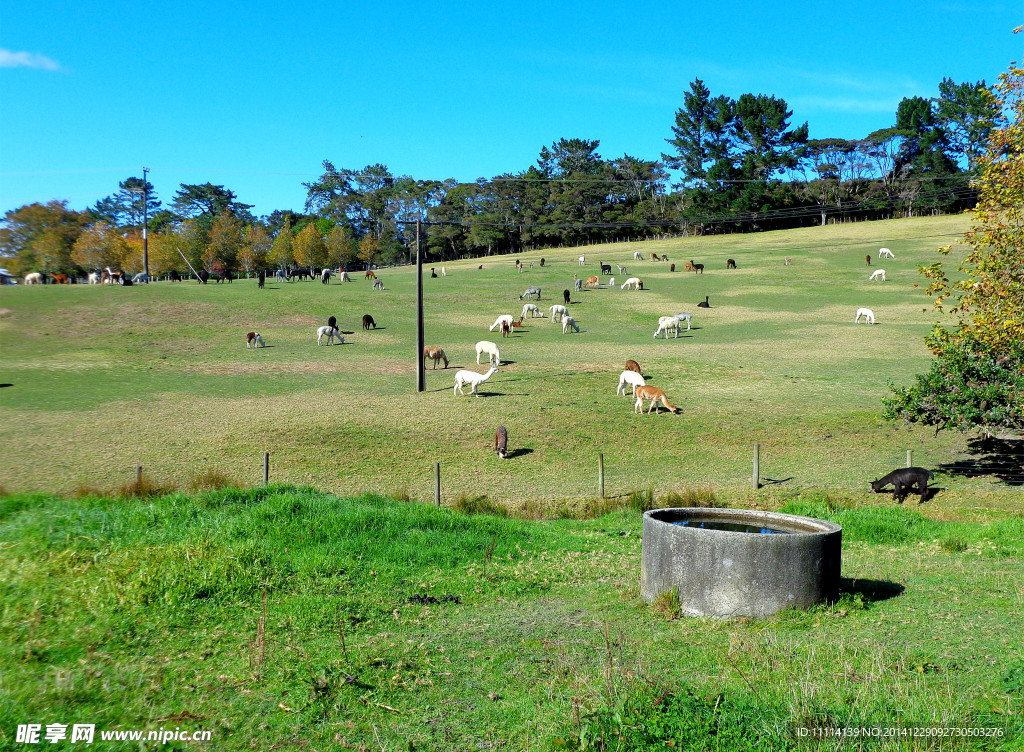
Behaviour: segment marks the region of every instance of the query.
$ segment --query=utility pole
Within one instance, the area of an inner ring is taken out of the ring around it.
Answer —
[[[144,218],[142,231],[143,239],[143,272],[145,273],[147,282],[149,281],[148,250],[148,185],[147,176],[149,168],[143,166],[143,206]]]
[[[425,375],[423,354],[424,344],[423,305],[422,260],[420,237],[421,222],[417,219],[416,226],[416,268],[417,290],[417,333],[416,337],[417,357],[417,392],[425,392]]]

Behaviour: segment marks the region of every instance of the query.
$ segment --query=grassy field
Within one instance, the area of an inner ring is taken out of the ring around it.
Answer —
[[[262,480],[262,453],[271,452],[271,480],[311,485],[342,494],[381,492],[432,500],[434,462],[441,462],[443,498],[480,494],[513,508],[535,502],[585,507],[597,491],[597,454],[605,454],[607,492],[613,495],[653,487],[660,492],[707,486],[739,503],[757,502],[749,493],[753,443],[762,445],[762,475],[794,489],[825,488],[865,494],[867,481],[903,464],[912,449],[915,463],[937,469],[971,457],[968,438],[885,424],[878,418],[889,380],[902,385],[927,368],[929,355],[921,339],[936,317],[919,285],[918,265],[935,261],[937,246],[955,241],[968,222],[962,216],[832,226],[785,232],[588,247],[586,267],[576,265],[581,248],[522,254],[523,261],[547,262],[518,275],[509,256],[447,264],[448,277],[426,278],[426,342],[446,348],[453,368],[428,372],[426,393],[415,393],[414,277],[411,267],[381,270],[387,291],[373,292],[368,282],[272,284],[260,291],[253,280],[226,285],[160,284],[131,287],[9,287],[1,288],[0,441],[4,447],[0,486],[12,491],[110,490],[132,480],[137,464],[160,483],[182,486],[211,469],[245,486]],[[502,313],[520,313],[519,294],[531,284],[543,287],[543,308],[560,301],[574,274],[592,275],[599,261],[624,264],[646,282],[641,293],[606,287],[573,295],[571,311],[583,331],[568,335],[544,318],[506,340],[486,328]],[[985,475],[975,478],[948,476],[932,507],[984,519],[989,510],[1016,504],[1004,485]],[[636,416],[630,399],[614,396],[618,374],[629,357],[641,363],[649,382],[664,389],[683,415]],[[476,368],[474,345],[481,338],[499,342],[503,368],[481,388],[481,399],[453,396],[454,367]],[[658,315],[691,311],[695,328],[677,339],[653,341]],[[347,334],[343,346],[316,347],[315,329],[334,314]],[[501,463],[489,449],[496,425],[506,424],[515,458]],[[667,254],[675,264],[631,261],[634,249]],[[854,311],[864,305],[876,311],[877,326],[853,325]],[[255,328],[270,346],[255,352],[244,348],[244,333]],[[863,257],[890,246],[897,258],[867,267]],[[707,265],[703,275],[678,271],[691,258]],[[889,282],[868,282],[868,273],[885,267]],[[372,314],[380,328],[363,332],[362,314]],[[739,269],[726,271],[726,258],[735,258]],[[694,307],[710,295],[711,309]]]
[[[13,739],[18,724],[95,724],[99,749],[604,750],[1016,750],[1024,741],[1024,659],[1020,639],[1024,609],[1024,521],[1018,516],[987,524],[939,522],[904,507],[864,507],[811,492],[783,509],[838,521],[844,527],[843,594],[836,603],[759,620],[680,619],[668,605],[648,606],[639,598],[640,516],[628,508],[591,520],[522,521],[372,497],[343,499],[310,490],[274,487],[126,499],[0,496],[0,749],[28,749]],[[210,731],[207,743],[99,744],[99,731],[161,730]],[[886,738],[816,738],[813,730],[834,727],[904,729]],[[932,736],[937,729],[995,729],[990,737]]]

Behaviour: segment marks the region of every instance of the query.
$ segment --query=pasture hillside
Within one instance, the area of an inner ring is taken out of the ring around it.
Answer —
[[[1,288],[0,441],[4,447],[0,484],[9,491],[73,492],[81,488],[113,489],[133,479],[137,464],[160,484],[181,485],[210,470],[245,486],[261,481],[263,451],[271,451],[271,478],[345,494],[381,492],[432,500],[434,462],[441,463],[443,499],[483,495],[512,508],[538,502],[579,507],[590,503],[597,487],[597,454],[604,453],[608,494],[710,487],[721,498],[744,503],[750,500],[752,444],[762,444],[762,473],[784,493],[821,488],[867,498],[867,481],[903,464],[910,449],[915,463],[934,469],[984,461],[969,437],[893,426],[878,417],[890,381],[904,385],[929,365],[923,337],[937,317],[919,284],[918,266],[936,261],[936,247],[955,242],[969,222],[966,217],[936,217],[721,237],[688,238],[554,250],[447,263],[447,277],[424,275],[426,344],[443,346],[453,363],[448,370],[427,371],[427,392],[415,393],[415,281],[412,266],[378,270],[387,289],[375,292],[359,275],[348,283],[270,283],[261,291],[253,279],[218,285],[161,282],[145,286],[21,286]],[[507,339],[487,330],[499,314],[519,315],[526,287],[542,287],[541,309],[560,302],[574,275],[595,275],[601,262],[624,265],[645,283],[643,292],[618,289],[626,277],[616,272],[616,285],[573,294],[570,308],[582,331],[565,335],[547,319],[533,319]],[[1014,493],[984,469],[941,477],[944,492],[928,503],[932,513],[985,518],[993,508],[1014,506]],[[619,373],[628,358],[639,361],[650,383],[663,389],[683,414],[635,415],[631,399],[614,395]],[[480,388],[480,398],[452,396],[455,369],[487,370],[475,364],[474,343],[491,339],[501,347],[502,368]],[[667,340],[652,338],[659,315],[692,312],[694,329]],[[336,314],[347,342],[317,348],[315,330]],[[497,425],[507,425],[513,458],[500,462],[490,449]],[[877,325],[854,324],[854,311],[863,305],[875,310]],[[247,351],[245,332],[260,331],[269,347]],[[704,274],[682,272],[689,259],[705,264]],[[374,316],[378,329],[361,329],[366,312]],[[896,259],[877,260],[880,246],[891,248]],[[881,266],[887,282],[867,280]],[[650,262],[650,253],[667,254],[669,262]],[[527,267],[517,274],[514,257]],[[708,296],[711,308],[695,307]]]

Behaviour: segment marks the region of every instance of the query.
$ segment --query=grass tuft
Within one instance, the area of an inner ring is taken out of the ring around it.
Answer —
[[[226,489],[239,487],[239,484],[230,479],[226,474],[219,470],[209,468],[194,476],[189,483],[188,487],[191,491],[195,492]]]
[[[509,513],[507,509],[493,501],[486,495],[469,496],[464,491],[455,501],[451,507],[456,511],[468,515],[487,515],[501,517],[509,517]]]
[[[682,613],[682,609],[677,587],[661,593],[651,602],[651,611],[662,616],[669,621],[679,618]]]
[[[172,484],[166,483],[157,483],[144,474],[130,483],[122,486],[117,490],[116,495],[120,498],[148,498],[164,496],[175,492],[177,488]],[[75,497],[80,498],[84,496],[103,496],[102,492],[97,492],[93,489],[86,487],[86,493]]]

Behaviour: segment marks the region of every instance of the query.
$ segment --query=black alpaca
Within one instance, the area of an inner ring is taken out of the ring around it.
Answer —
[[[563,295],[566,306],[570,304],[570,292],[567,288],[563,290]]]
[[[924,468],[914,467],[897,469],[880,479],[871,482],[872,489],[877,493],[883,492],[885,486],[892,484],[894,488],[894,497],[900,504],[915,486],[923,501],[928,488],[928,484],[933,474]]]
[[[709,301],[709,296],[706,296],[705,301],[701,302],[697,304],[697,307],[704,308],[710,308]]]

